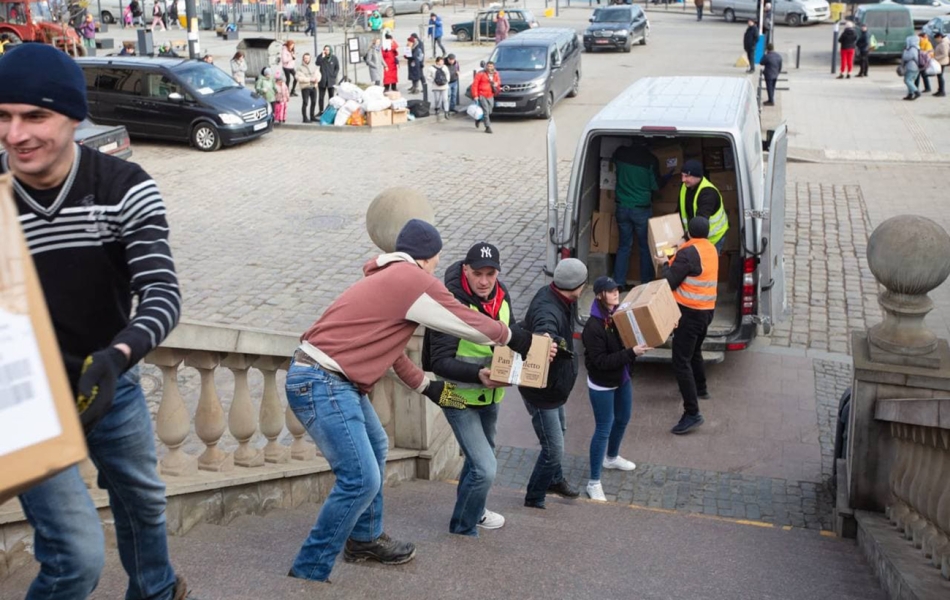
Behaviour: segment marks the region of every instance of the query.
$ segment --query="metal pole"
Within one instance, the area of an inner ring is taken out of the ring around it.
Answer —
[[[189,58],[193,59],[197,59],[200,51],[198,37],[198,22],[196,6],[196,0],[186,0],[186,19],[188,26],[188,35],[187,33]]]
[[[314,52],[312,60],[315,62],[319,55],[318,48],[318,39],[317,30],[319,10],[319,0],[309,0],[312,2],[314,23],[313,24],[313,40]]]
[[[559,17],[560,0],[555,0],[555,16]]]
[[[795,63],[796,65],[796,69],[799,69],[800,67],[801,45],[798,45],[796,49],[796,59]]]
[[[840,22],[835,22],[833,30],[833,40],[831,62],[831,74],[835,73],[837,69],[838,41],[838,37]]]

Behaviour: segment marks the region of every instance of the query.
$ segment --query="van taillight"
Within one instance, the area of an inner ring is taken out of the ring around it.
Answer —
[[[562,247],[560,251],[561,259],[564,259],[571,258],[570,249],[566,247]]]
[[[755,266],[755,259],[750,257],[745,259],[743,265],[743,273],[741,307],[741,315],[750,315],[754,314],[755,304],[755,283],[754,278]]]

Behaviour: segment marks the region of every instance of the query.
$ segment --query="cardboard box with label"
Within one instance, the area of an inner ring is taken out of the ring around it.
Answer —
[[[664,175],[670,172],[677,173],[681,172],[684,160],[682,146],[675,144],[665,144],[652,146],[651,153],[656,157],[659,162],[659,175]]]
[[[616,176],[615,167],[611,159],[602,159],[600,166],[599,186],[601,190],[607,189],[610,190],[615,190],[616,186]]]
[[[531,346],[526,359],[522,359],[520,354],[504,346],[495,346],[493,353],[490,378],[494,381],[535,388],[543,388],[547,386],[549,366],[549,357],[553,341],[549,336],[533,335]]]
[[[598,212],[610,214],[616,214],[616,195],[615,190],[607,189],[600,189],[599,199]]]
[[[654,259],[661,258],[665,261],[669,255],[665,250],[671,248],[675,249],[682,241],[684,237],[684,232],[681,218],[679,214],[670,214],[651,218],[648,222],[648,243]]]
[[[371,127],[387,126],[393,124],[392,111],[391,109],[385,109],[385,110],[370,112],[366,114],[367,121],[367,125]]]
[[[41,481],[85,459],[87,455],[85,440],[39,281],[21,230],[13,197],[11,176],[0,176],[0,504]]]
[[[610,214],[598,212],[592,213],[591,228],[591,235],[590,252],[595,253],[616,253],[619,245],[619,230],[614,216]]]
[[[657,347],[665,343],[678,323],[680,316],[680,311],[666,279],[658,279],[632,289],[622,301],[613,315],[613,320],[624,345],[629,348],[639,345]]]

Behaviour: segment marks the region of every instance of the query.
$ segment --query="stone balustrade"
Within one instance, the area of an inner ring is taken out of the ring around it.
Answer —
[[[940,568],[943,577],[950,579],[950,399],[914,399],[910,400],[878,400],[875,412],[875,419],[888,423],[893,443],[895,458],[890,474],[890,491],[893,498],[886,511],[888,518],[936,568]]]

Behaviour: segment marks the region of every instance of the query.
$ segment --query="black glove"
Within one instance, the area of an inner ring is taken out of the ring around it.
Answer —
[[[84,362],[78,385],[77,409],[85,432],[89,433],[107,413],[111,407],[114,398],[117,380],[127,366],[128,360],[122,351],[113,346],[89,355]]]
[[[454,393],[456,386],[455,384],[439,380],[430,381],[430,383],[422,393],[429,399],[442,408],[466,409],[465,399]]]
[[[532,334],[516,323],[512,323],[509,327],[511,333],[511,337],[507,345],[510,348],[521,355],[523,359],[526,359],[532,343]]]

